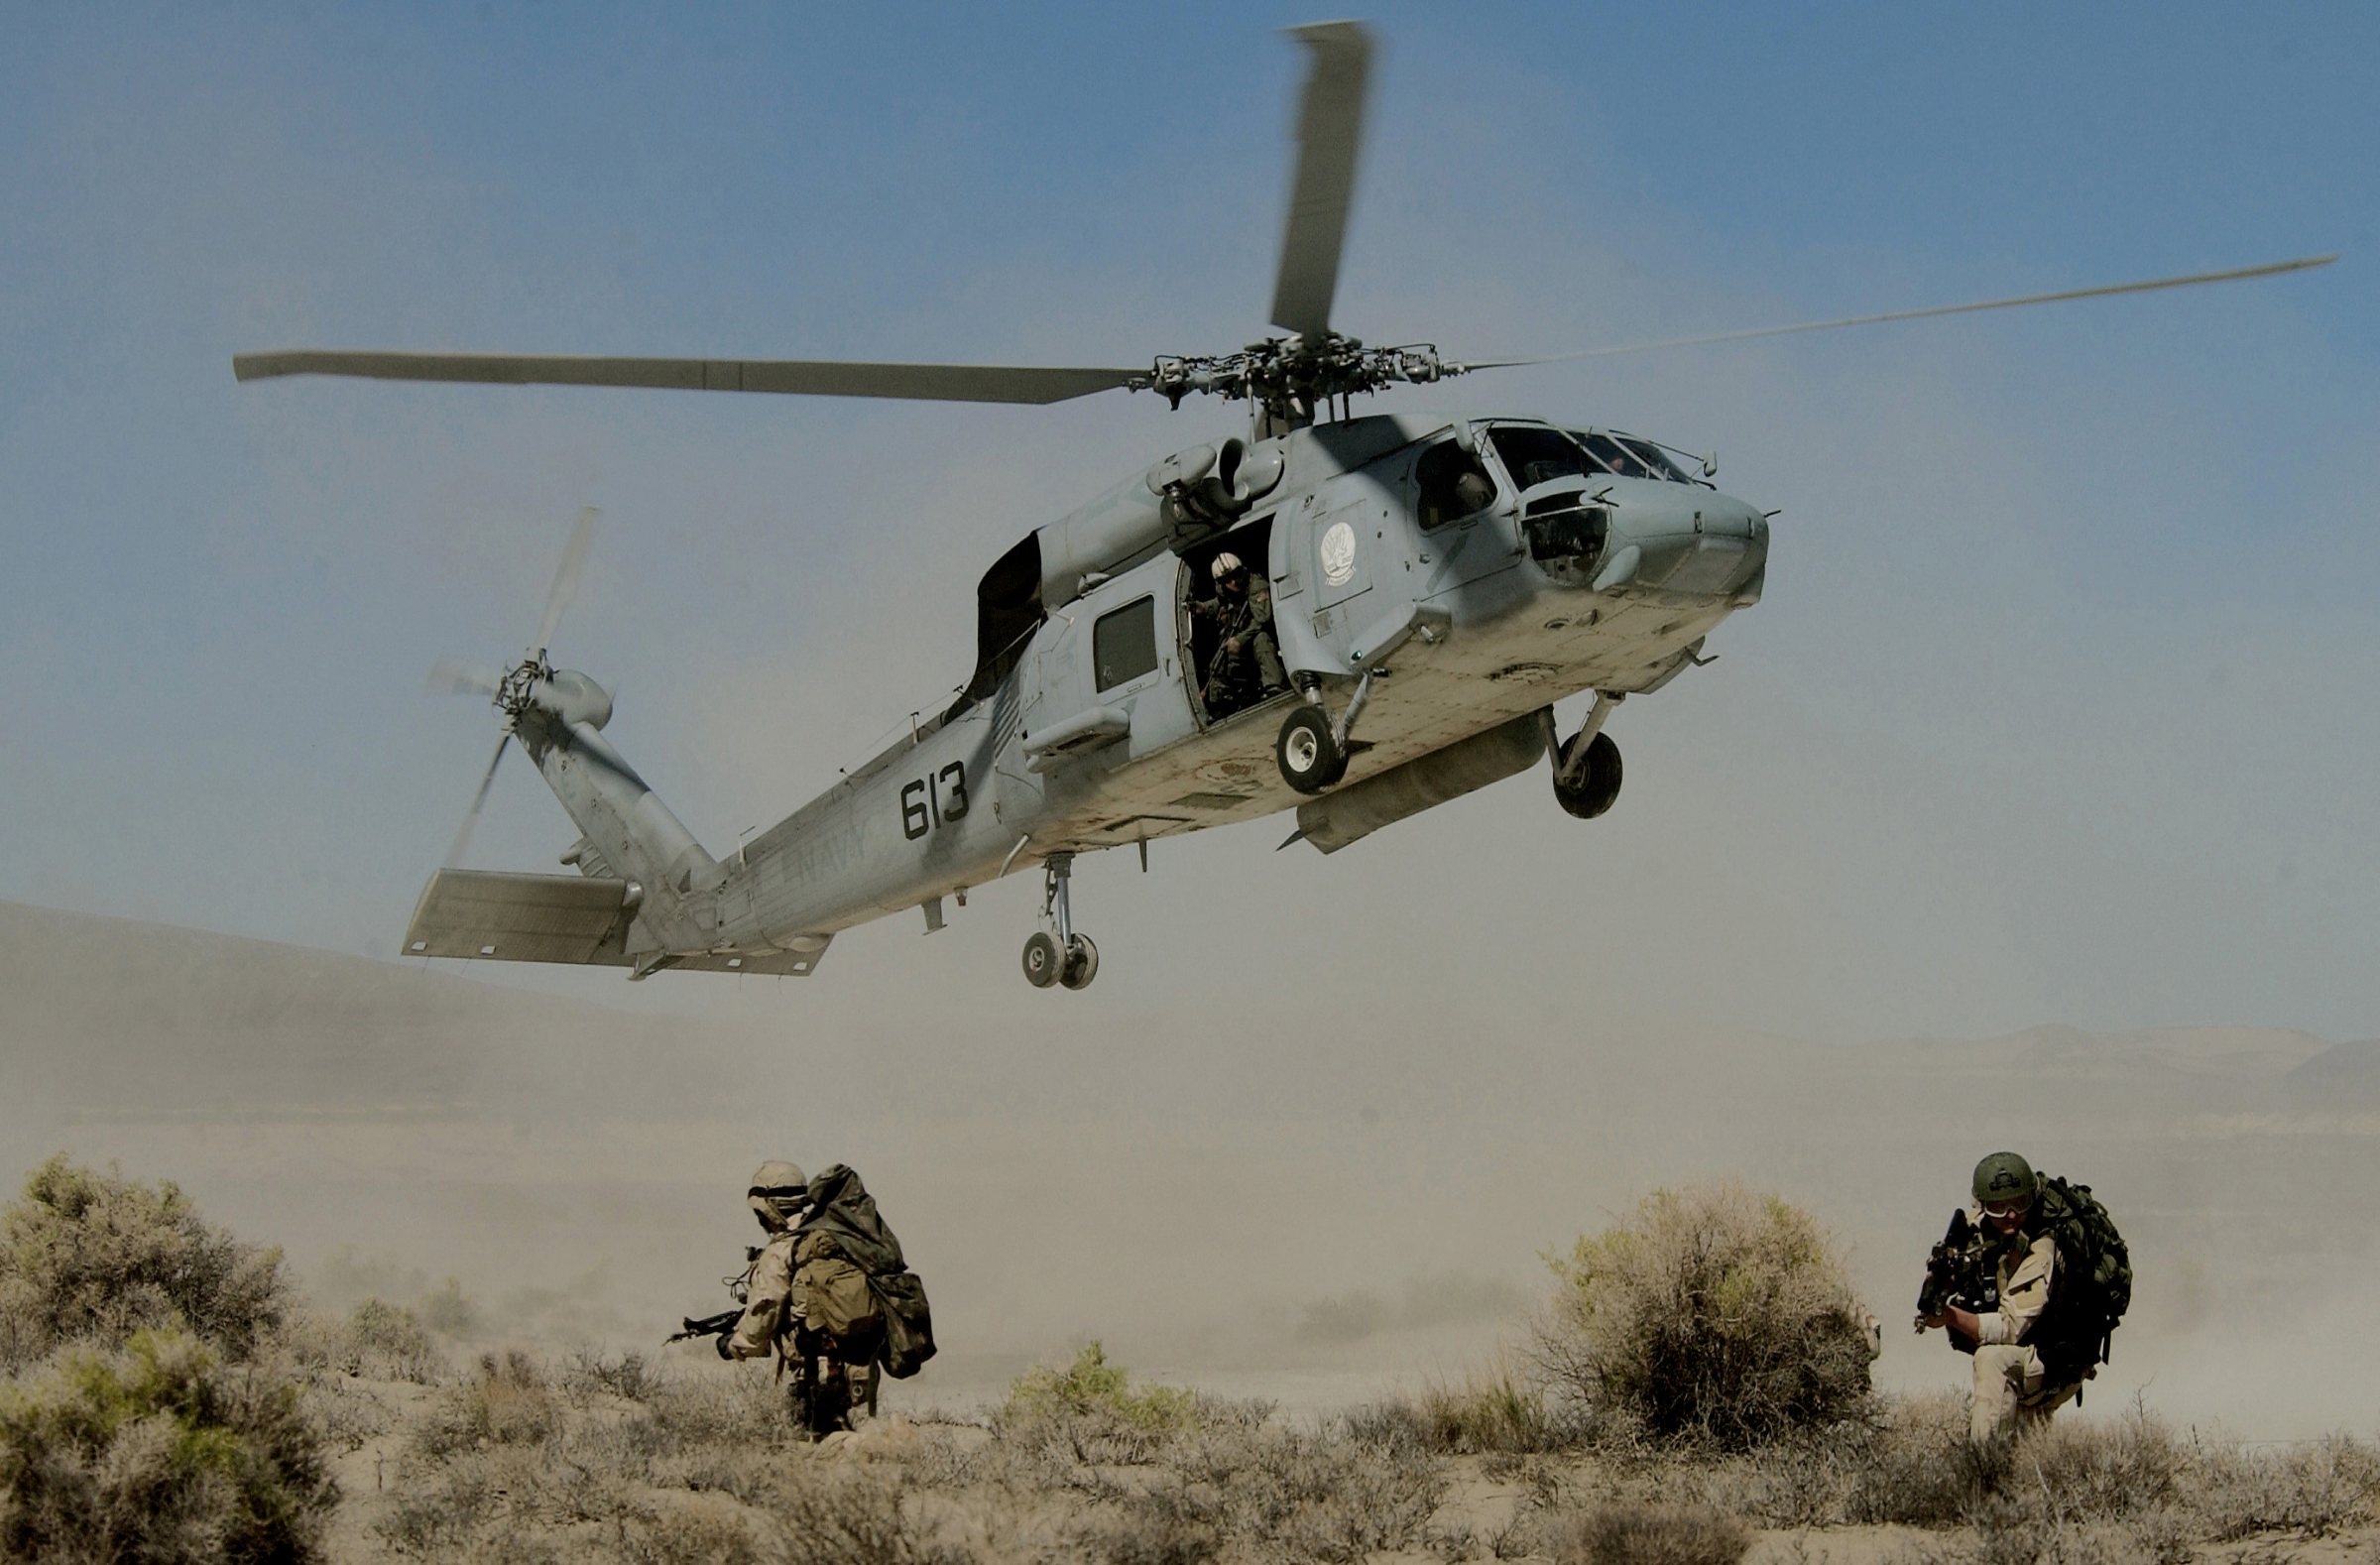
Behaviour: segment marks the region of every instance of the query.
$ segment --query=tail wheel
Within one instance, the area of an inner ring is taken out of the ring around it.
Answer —
[[[1099,955],[1096,945],[1088,936],[1077,934],[1071,940],[1066,961],[1059,980],[1067,989],[1078,991],[1088,987],[1096,976],[1099,965]]]
[[[1570,763],[1579,742],[1575,739],[1563,748],[1563,767],[1558,772],[1554,789],[1560,806],[1574,818],[1593,819],[1607,811],[1616,799],[1623,779],[1619,749],[1607,734],[1599,731],[1589,742],[1578,782],[1566,786],[1560,780],[1562,773],[1570,771]]]
[[[1064,965],[1056,939],[1046,932],[1035,932],[1024,944],[1021,961],[1024,975],[1034,988],[1048,988],[1059,980]]]
[[[1314,705],[1300,705],[1285,718],[1276,738],[1276,763],[1284,781],[1295,790],[1309,794],[1320,793],[1343,779],[1349,757],[1334,737],[1330,716]]]

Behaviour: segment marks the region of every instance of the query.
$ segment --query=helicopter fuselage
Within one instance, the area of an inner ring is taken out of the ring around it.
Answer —
[[[1675,677],[1726,614],[1758,600],[1768,534],[1760,512],[1687,476],[1641,440],[1617,447],[1639,472],[1597,470],[1589,448],[1622,438],[1514,419],[1437,420],[1398,415],[1302,429],[1234,455],[1242,472],[1277,453],[1280,469],[1268,492],[1183,515],[1158,488],[1166,463],[1040,531],[1039,623],[990,660],[963,697],[720,865],[715,889],[689,885],[669,928],[647,903],[651,933],[674,948],[721,952],[818,951],[832,933],[894,911],[927,906],[929,927],[940,923],[940,902],[1023,865],[1257,818],[1297,804],[1306,834],[1327,851],[1431,801],[1519,770],[1544,753],[1535,715],[1571,693],[1643,694]],[[1213,555],[1226,547],[1267,564],[1280,658],[1297,688],[1230,713],[1208,713],[1201,695],[1204,649],[1190,605]],[[1272,743],[1282,713],[1301,700],[1343,705],[1364,688],[1345,781],[1316,798],[1295,792],[1274,766]],[[1448,756],[1441,778],[1399,789],[1397,775]],[[1352,819],[1334,822],[1334,802],[1385,781]],[[991,576],[984,590],[987,627],[1000,611]],[[1589,459],[1564,462],[1563,441]]]

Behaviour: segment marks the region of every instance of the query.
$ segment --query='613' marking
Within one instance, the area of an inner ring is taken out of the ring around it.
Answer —
[[[964,818],[969,806],[964,764],[954,762],[935,774],[909,782],[900,791],[901,814],[904,836],[912,840],[923,836],[937,826]]]

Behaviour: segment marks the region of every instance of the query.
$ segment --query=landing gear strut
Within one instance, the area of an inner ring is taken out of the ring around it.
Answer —
[[[1287,714],[1276,737],[1276,764],[1284,781],[1299,792],[1316,795],[1343,780],[1351,757],[1350,735],[1370,695],[1379,670],[1366,669],[1345,711],[1335,720],[1322,704],[1319,692],[1309,687],[1306,702]]]
[[[1600,691],[1579,732],[1565,743],[1558,740],[1552,707],[1542,708],[1539,715],[1554,769],[1553,787],[1559,805],[1574,818],[1592,819],[1607,811],[1615,800],[1623,781],[1619,749],[1602,729],[1611,710],[1624,696]]]
[[[1052,853],[1045,861],[1044,902],[1041,916],[1043,928],[1026,939],[1022,955],[1022,969],[1029,983],[1040,989],[1056,984],[1071,990],[1086,989],[1096,976],[1099,964],[1098,948],[1090,938],[1072,931],[1068,896],[1072,853]]]

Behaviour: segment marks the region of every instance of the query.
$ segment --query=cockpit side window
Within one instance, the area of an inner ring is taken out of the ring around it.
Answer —
[[[1494,500],[1495,488],[1482,461],[1450,438],[1425,451],[1414,467],[1419,519],[1424,529],[1433,529],[1486,509]]]
[[[1569,435],[1555,429],[1521,425],[1498,425],[1488,431],[1494,450],[1517,486],[1524,489],[1561,478],[1582,476],[1600,471]]]

